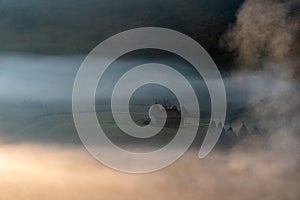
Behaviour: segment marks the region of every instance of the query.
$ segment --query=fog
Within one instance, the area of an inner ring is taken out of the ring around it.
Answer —
[[[55,56],[39,55],[27,53],[2,53],[0,55],[0,96],[9,100],[17,100],[21,101],[25,99],[50,100],[62,100],[69,99],[71,95],[73,82],[83,56]]]
[[[224,36],[222,43],[230,50],[236,52],[238,56],[239,66],[252,67],[257,67],[266,61],[277,62],[287,62],[294,65],[295,58],[299,64],[298,58],[299,54],[299,40],[300,26],[299,22],[300,16],[298,11],[297,13],[297,8],[299,8],[299,1],[291,0],[280,1],[278,0],[246,0],[242,6],[241,6],[236,15],[237,19],[235,23],[230,27],[228,32]]]
[[[0,169],[1,180],[0,185],[1,190],[0,197],[8,200],[21,198],[25,200],[44,199],[99,199],[103,198],[110,199],[223,199],[271,199],[286,199],[295,200],[299,199],[299,160],[294,158],[292,153],[286,153],[278,150],[274,151],[267,151],[258,149],[245,151],[245,145],[241,148],[234,149],[228,154],[215,152],[203,160],[198,160],[196,153],[191,151],[174,164],[157,172],[140,175],[125,174],[110,169],[95,161],[83,148],[60,146],[42,146],[29,144],[21,145],[5,145],[0,147],[0,156],[1,160]],[[272,141],[280,142],[279,140]]]
[[[298,129],[299,107],[299,84],[297,80],[292,79],[292,73],[287,76],[278,76],[286,71],[273,65],[257,71],[238,71],[225,76],[224,80],[229,98],[235,106],[244,108],[238,119],[233,119],[233,126],[237,132],[243,120],[251,131],[254,126],[249,126],[249,122],[257,124],[263,133],[261,137],[253,136],[241,141],[232,148],[227,150],[216,148],[207,158],[199,160],[197,156],[198,146],[188,152],[171,166],[154,173],[139,175],[125,174],[112,170],[93,159],[82,146],[69,137],[62,139],[69,144],[61,145],[62,136],[54,139],[59,134],[76,135],[72,122],[71,116],[52,116],[50,122],[37,115],[32,108],[25,112],[23,107],[1,109],[1,128],[8,126],[7,119],[11,123],[15,122],[13,129],[7,128],[5,133],[1,132],[1,140],[3,135],[14,138],[9,144],[2,144],[0,148],[0,197],[8,200],[21,198],[25,200],[46,199],[97,199],[101,198],[112,199],[219,199],[229,200],[240,199],[284,199],[295,200],[299,199],[300,180],[299,155],[300,149]],[[70,91],[77,67],[66,67],[79,62],[81,58],[75,58],[39,57],[34,55],[34,59],[29,59],[27,54],[25,58],[15,57],[6,62],[6,66],[16,66],[11,68],[1,68],[1,93],[12,100],[30,99],[37,96],[41,102],[46,102],[55,96],[57,106],[64,99],[70,98]],[[30,125],[36,128],[30,129],[23,135],[22,130]],[[17,137],[13,134],[16,129],[19,135]],[[64,128],[64,123],[68,123],[68,129]],[[19,119],[22,112],[26,116]],[[28,123],[29,115],[33,121]],[[17,87],[22,87],[19,93]],[[6,117],[11,114],[11,118]],[[32,133],[31,137],[28,132]]]
[[[25,100],[36,100],[47,103],[50,101],[66,101],[71,102],[71,98],[74,80],[80,65],[84,58],[84,55],[64,56],[54,56],[23,53],[0,53],[0,89],[1,101],[7,100],[8,103],[16,102],[20,103]],[[245,74],[231,74],[227,72],[222,72],[224,82],[228,95],[228,102],[233,104],[237,107],[241,107],[250,102],[256,101],[265,98],[270,94],[272,86],[275,80],[268,72],[263,71],[253,72]],[[116,68],[107,75],[105,84],[101,85],[102,90],[97,92],[98,98],[108,98],[111,92],[113,81],[120,76],[121,72],[127,69],[127,65],[135,64],[137,63],[126,60],[118,63]],[[183,72],[187,74],[187,79],[190,80],[195,87],[198,95],[204,101],[208,101],[208,98],[203,98],[207,93],[207,89],[200,76],[191,75],[191,71],[182,66]],[[157,92],[156,98],[163,98],[164,92]],[[141,91],[142,98],[147,95],[147,91]],[[170,67],[175,62],[171,61]],[[121,65],[124,65],[123,70]],[[151,72],[155,75],[156,72]],[[142,76],[137,78],[142,79]]]
[[[296,0],[277,1],[273,0],[246,0],[236,14],[237,20],[228,29],[221,41],[222,45],[236,56],[236,63],[232,65],[237,67],[232,71],[221,71],[228,99],[228,113],[225,128],[232,126],[236,133],[244,123],[250,132],[257,127],[260,135],[251,135],[239,140],[229,148],[224,148],[218,144],[207,158],[199,160],[197,154],[202,141],[196,141],[189,150],[174,164],[156,172],[139,175],[135,175],[117,172],[96,161],[82,146],[75,130],[71,113],[71,99],[73,83],[78,69],[84,58],[84,55],[45,55],[22,53],[0,53],[0,199],[22,199],[27,200],[52,199],[179,199],[248,200],[259,199],[298,200],[300,196],[300,126],[299,43],[299,14],[294,9],[300,2]],[[116,63],[106,78],[105,87],[98,87],[96,98],[97,105],[107,103],[106,99],[109,95],[115,79],[130,66],[144,63],[145,61],[127,59]],[[175,65],[185,73],[195,87],[201,104],[209,111],[209,100],[205,84],[186,66],[171,60],[163,62]],[[166,90],[160,90],[154,95],[148,87],[135,96],[141,99],[136,103],[151,104],[156,97],[166,98]],[[151,98],[146,97],[150,92]]]

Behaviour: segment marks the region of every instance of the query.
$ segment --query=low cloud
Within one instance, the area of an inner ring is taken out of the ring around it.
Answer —
[[[299,46],[300,42],[298,37],[300,32],[299,23],[300,15],[296,14],[298,5],[299,8],[299,1],[289,0],[284,1],[274,0],[246,0],[238,11],[237,16],[236,14],[237,20],[229,29],[229,30],[222,39],[222,43],[228,50],[237,52],[239,64],[246,67],[256,67],[265,62],[291,62],[299,56]],[[296,11],[292,10],[296,7]]]
[[[139,175],[124,174],[110,169],[97,162],[83,148],[75,147],[43,146],[28,144],[21,145],[1,145],[0,150],[0,173],[1,179],[0,186],[1,190],[0,198],[9,200],[21,198],[25,200],[46,199],[150,199],[227,199],[235,200],[242,199],[299,199],[299,163],[292,156],[281,151],[269,151],[259,150],[245,151],[241,149],[234,149],[228,154],[215,152],[205,159],[199,160],[195,152],[190,152],[174,164],[160,171],[154,173]]]

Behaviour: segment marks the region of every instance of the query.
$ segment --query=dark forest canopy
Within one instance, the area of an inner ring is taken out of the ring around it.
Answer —
[[[173,0],[50,0],[28,0],[24,1],[18,0],[0,0],[0,51],[22,51],[47,54],[62,54],[87,53],[99,43],[110,36],[122,31],[138,27],[151,26],[156,26],[174,29],[184,33],[192,37],[205,47],[214,57],[220,55],[219,40],[221,35],[235,19],[235,13],[243,0]]]

